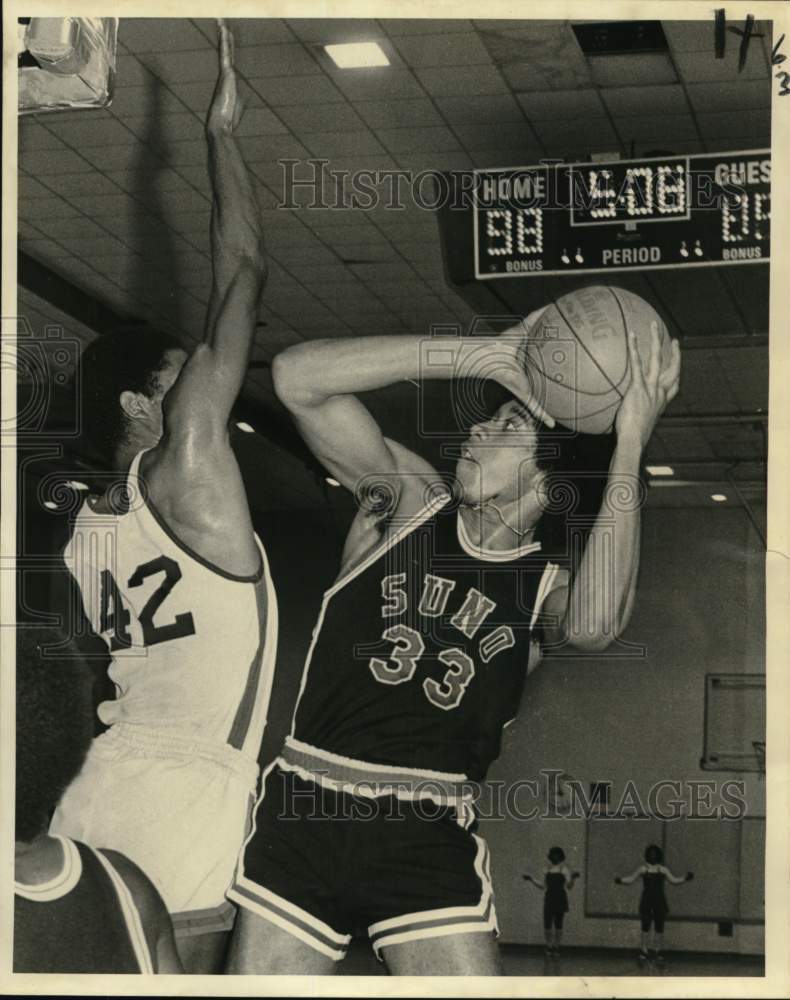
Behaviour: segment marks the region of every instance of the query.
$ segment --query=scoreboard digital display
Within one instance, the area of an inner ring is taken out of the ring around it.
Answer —
[[[663,268],[768,262],[770,255],[770,150],[578,164],[555,163],[518,168],[473,171],[474,278],[480,279]]]

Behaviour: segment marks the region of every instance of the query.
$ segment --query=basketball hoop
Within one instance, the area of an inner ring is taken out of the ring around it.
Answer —
[[[762,740],[755,740],[751,742],[754,749],[757,765],[757,770],[761,780],[764,778],[766,769],[766,741]]]

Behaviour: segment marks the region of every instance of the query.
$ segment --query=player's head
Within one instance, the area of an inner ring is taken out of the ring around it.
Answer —
[[[81,768],[93,735],[91,677],[77,651],[60,632],[50,628],[27,627],[17,629],[16,714],[16,840],[29,842],[46,831],[51,814],[65,789]],[[58,650],[44,652],[55,645]]]
[[[663,852],[660,846],[652,844],[645,849],[644,858],[648,864],[659,864],[663,862]]]
[[[162,400],[176,379],[187,356],[175,338],[153,327],[119,327],[97,338],[82,353],[79,365],[79,380],[83,418],[88,435],[110,466],[121,445],[132,444],[142,447],[154,445],[161,436],[163,427]]]
[[[560,864],[565,861],[566,856],[564,850],[558,846],[553,846],[548,853],[548,858],[552,865]]]
[[[461,445],[461,453],[456,466],[456,478],[466,501],[470,503],[483,503],[493,500],[504,502],[516,501],[533,488],[537,488],[551,466],[550,449],[542,448],[542,437],[546,428],[532,416],[525,406],[514,398],[499,406],[489,418],[480,420],[471,426],[467,440]]]

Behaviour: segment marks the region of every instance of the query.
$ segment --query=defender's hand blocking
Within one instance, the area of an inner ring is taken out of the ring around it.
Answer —
[[[238,91],[234,63],[234,36],[224,19],[218,19],[219,57],[219,75],[208,113],[206,125],[207,130],[212,133],[226,132],[231,133],[238,125],[243,114],[243,103]]]
[[[671,361],[661,372],[661,340],[657,325],[652,322],[650,357],[646,372],[639,355],[635,334],[628,332],[628,348],[631,372],[631,379],[620,406],[615,423],[618,440],[632,441],[640,450],[646,445],[657,421],[666,407],[677,394],[679,387],[681,361],[678,341],[673,339]]]

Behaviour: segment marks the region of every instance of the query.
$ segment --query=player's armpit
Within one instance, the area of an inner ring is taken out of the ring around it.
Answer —
[[[550,651],[551,647],[558,647],[564,645],[567,641],[566,619],[567,620],[570,590],[569,583],[569,574],[564,570],[559,570],[555,578],[555,585],[544,599],[541,612],[546,620],[543,626],[544,652]]]
[[[183,974],[183,970],[176,948],[171,918],[158,891],[145,873],[125,855],[111,849],[102,849],[102,853],[106,856],[123,880],[132,896],[138,911],[154,965],[154,971],[159,974]]]

